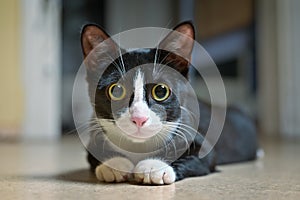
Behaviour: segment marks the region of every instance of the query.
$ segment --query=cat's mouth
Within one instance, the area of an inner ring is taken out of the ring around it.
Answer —
[[[122,120],[116,120],[115,122],[111,120],[105,119],[99,119],[101,126],[106,133],[107,134],[111,136],[114,135],[113,139],[114,138],[120,138],[120,140],[124,139],[124,138],[133,142],[139,143],[144,142],[148,140],[150,140],[158,134],[163,131],[164,128],[162,123],[161,122],[157,122],[146,125],[142,127],[139,127],[127,119],[125,118]]]
[[[120,133],[128,140],[135,142],[144,142],[148,140],[150,140],[162,131],[163,127],[160,117],[150,110],[146,110],[141,114],[136,116],[137,112],[133,109],[132,113],[128,110],[119,117],[116,117],[115,122],[115,123],[110,126],[104,126],[108,128],[107,132],[111,132]],[[148,112],[150,113],[146,115],[143,113],[146,113]],[[141,109],[140,107],[139,112],[141,112],[142,108]],[[122,137],[121,135],[119,136]]]
[[[129,136],[130,140],[137,143],[141,143],[144,142],[153,136],[155,135],[149,136],[145,136],[141,133],[140,132],[136,132],[133,134],[126,134]]]
[[[138,130],[132,133],[129,133],[125,131],[124,134],[126,134],[130,140],[132,140],[134,142],[144,142],[149,139],[153,137],[159,133],[161,129],[161,127],[158,127],[160,128],[156,128],[151,130],[143,130],[139,128],[138,129]]]

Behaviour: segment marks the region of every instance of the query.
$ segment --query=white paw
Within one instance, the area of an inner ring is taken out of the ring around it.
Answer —
[[[176,177],[175,173],[172,167],[160,160],[152,159],[148,159],[139,162],[133,171],[135,180],[139,183],[150,184],[170,184],[174,182]]]
[[[128,180],[134,167],[133,163],[129,160],[125,158],[121,157],[115,157],[106,161],[102,164],[96,167],[95,172],[97,179],[103,182],[124,182]]]

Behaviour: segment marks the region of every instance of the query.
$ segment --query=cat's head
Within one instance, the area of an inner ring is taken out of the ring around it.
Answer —
[[[184,86],[188,73],[189,63],[193,47],[194,35],[194,29],[192,24],[188,22],[184,22],[174,28],[174,32],[170,32],[155,48],[149,48],[130,50],[121,49],[111,37],[97,25],[87,25],[83,28],[81,38],[81,43],[87,69],[87,78],[90,88],[96,88],[90,91],[91,101],[94,106],[97,121],[99,122],[104,133],[114,141],[118,142],[121,138],[136,143],[144,143],[147,141],[159,140],[166,141],[167,138],[171,137],[182,120],[181,118],[184,107],[184,103],[188,97],[188,92]],[[100,78],[99,76],[98,69],[102,70]]]

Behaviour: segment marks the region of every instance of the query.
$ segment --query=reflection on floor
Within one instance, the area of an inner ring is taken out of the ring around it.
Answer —
[[[223,166],[217,167],[221,172],[202,177],[186,179],[171,185],[165,186],[142,186],[131,184],[106,184],[98,183],[93,174],[89,173],[88,166],[85,159],[86,154],[84,149],[78,138],[74,137],[66,137],[61,142],[51,143],[0,143],[0,199],[100,199],[141,199],[145,200],[149,199],[153,200],[160,199],[300,199],[300,161],[299,157],[300,153],[300,143],[295,141],[291,142],[284,142],[264,140],[262,143],[265,153],[265,157],[253,162]]]

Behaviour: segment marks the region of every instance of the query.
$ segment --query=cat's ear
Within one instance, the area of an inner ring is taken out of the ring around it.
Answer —
[[[101,65],[105,66],[104,65],[110,61],[106,55],[110,55],[110,59],[116,56],[119,50],[119,46],[115,43],[105,31],[98,26],[94,24],[88,24],[83,27],[81,33],[81,44],[85,62],[86,67],[93,70],[100,66]],[[105,62],[105,59],[107,59],[107,62]],[[91,52],[94,50],[93,54]]]
[[[191,55],[193,48],[195,36],[194,25],[190,22],[183,22],[175,27],[172,32],[170,32],[160,43],[158,48],[163,49],[174,53],[180,56],[189,61],[191,60]]]
[[[87,24],[82,28],[81,35],[81,44],[84,57],[84,58],[98,45],[105,40],[109,38],[109,35],[103,30],[98,26],[93,24]]]
[[[169,54],[164,58],[163,59],[165,63],[169,63],[169,64],[173,63],[174,69],[180,72],[183,76],[187,77],[188,75],[189,68],[194,42],[195,34],[193,25],[189,22],[183,22],[177,26],[159,43],[158,48],[161,49],[165,50],[169,52],[172,52],[174,54]]]

